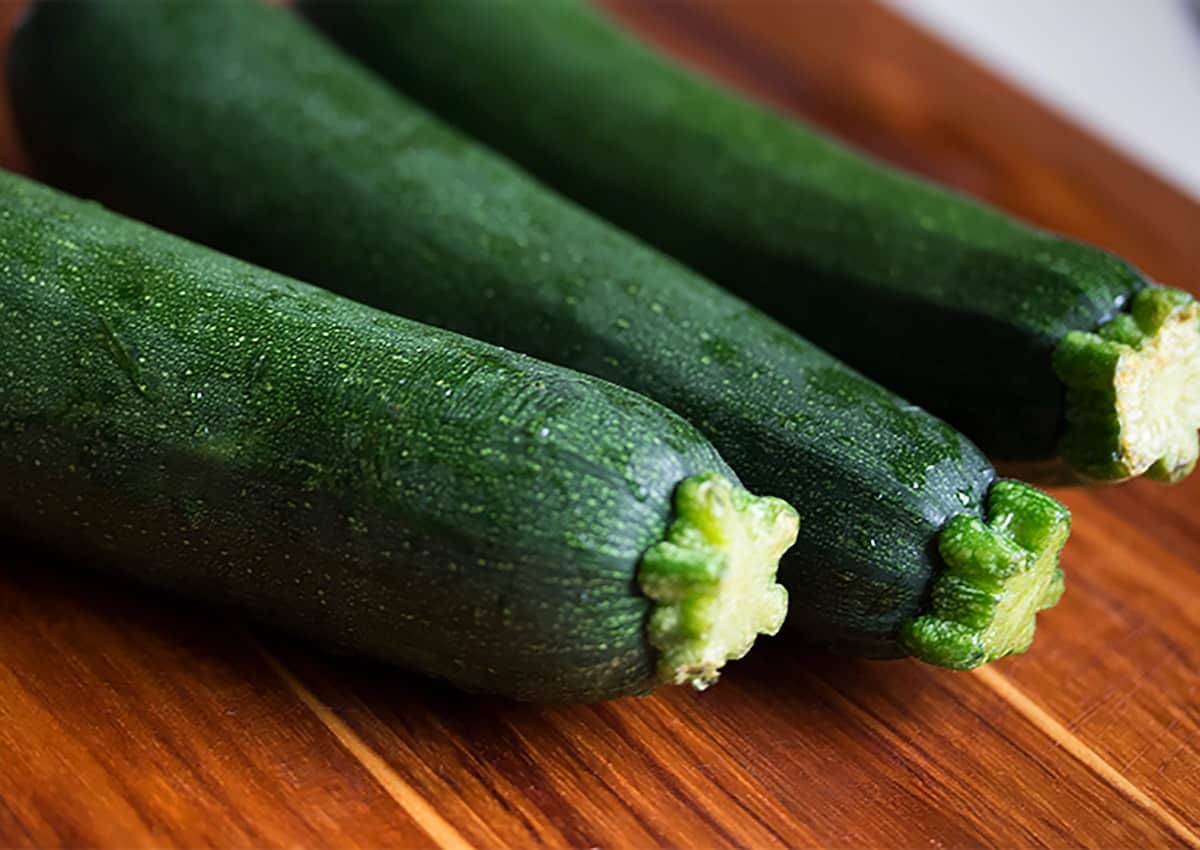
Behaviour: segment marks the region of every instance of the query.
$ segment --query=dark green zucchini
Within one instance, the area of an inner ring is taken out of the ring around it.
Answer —
[[[40,4],[15,38],[11,68],[19,122],[43,172],[233,252],[372,304],[623,383],[669,406],[700,427],[749,487],[793,501],[802,518],[798,541],[779,572],[792,597],[789,621],[813,642],[880,658],[908,654],[936,663],[967,667],[1026,647],[1036,608],[1053,596],[1066,517],[1058,504],[1019,485],[998,485],[987,459],[951,428],[853,372],[751,307],[530,180],[515,168],[403,100],[286,12],[254,2],[132,3]],[[947,522],[1005,542],[1017,528],[1025,580],[974,571],[974,549],[938,544]],[[982,604],[968,616],[958,597]]]
[[[547,182],[718,281],[873,378],[959,427],[993,457],[1049,480],[1117,481],[1144,474],[1159,481],[1181,480],[1196,465],[1200,405],[1200,312],[1190,295],[1154,287],[1136,270],[1104,251],[1037,230],[984,205],[870,161],[806,127],[744,100],[650,52],[580,0],[432,0],[315,2],[305,7],[330,35],[405,92],[527,167]]]
[[[786,592],[774,580],[778,557],[795,537],[796,514],[781,500],[749,496],[707,441],[675,414],[628,390],[470,339],[388,315],[224,256],[0,172],[0,348],[5,354],[0,403],[0,527],[49,541],[146,582],[235,605],[290,629],[386,659],[471,689],[542,701],[586,701],[648,691],[658,683],[711,683],[725,659],[743,656],[759,632],[775,632],[786,615]]]

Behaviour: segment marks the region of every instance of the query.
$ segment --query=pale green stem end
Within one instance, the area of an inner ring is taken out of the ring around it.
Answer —
[[[725,661],[744,657],[759,634],[775,634],[783,624],[787,610],[787,592],[775,579],[779,559],[796,540],[799,516],[781,499],[754,496],[721,475],[707,474],[688,478],[678,486],[674,498],[675,516],[664,539],[645,552],[639,571],[640,589],[655,603],[647,625],[649,642],[658,651],[658,677],[663,683],[690,684],[700,690],[715,682]]]
[[[1143,475],[1169,484],[1184,479],[1195,467],[1200,448],[1200,306],[1192,296],[1179,290],[1154,287],[1139,291],[1131,300],[1129,312],[1120,314],[1094,332],[1070,332],[1058,346],[1053,364],[1067,390],[1067,425],[1058,453],[1084,480],[1116,482]]]
[[[1063,575],[1058,558],[1070,532],[1070,515],[1066,507],[1045,493],[1019,481],[1002,480],[993,485],[989,494],[987,523],[968,515],[957,515],[948,521],[939,536],[939,552],[944,565],[932,588],[928,612],[905,624],[901,638],[910,655],[931,664],[954,669],[971,669],[1007,655],[1025,652],[1033,641],[1038,611],[1054,606],[1063,592]]]

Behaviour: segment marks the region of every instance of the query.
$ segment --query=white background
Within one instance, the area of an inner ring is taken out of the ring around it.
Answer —
[[[1142,162],[1200,200],[1200,15],[1189,8],[1188,0],[887,0],[892,6],[947,39]]]

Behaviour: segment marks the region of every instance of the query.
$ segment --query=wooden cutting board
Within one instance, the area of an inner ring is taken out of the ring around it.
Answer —
[[[427,847],[449,849],[536,846],[585,848],[878,846],[1200,847],[1200,475],[1174,488],[1141,482],[1107,491],[1056,491],[1074,511],[1075,532],[1065,556],[1069,592],[1042,620],[1033,652],[971,673],[950,673],[907,662],[868,662],[823,656],[779,637],[731,669],[720,686],[702,695],[679,689],[592,707],[539,707],[471,697],[381,665],[329,658],[277,635],[82,571],[80,567],[0,541],[0,846]],[[782,108],[802,114],[879,155],[977,194],[1029,219],[1117,250],[1164,283],[1200,288],[1200,206],[888,10],[852,0],[607,0],[622,18],[670,51]],[[24,167],[5,107],[0,126],[0,165]],[[6,33],[20,4],[0,2]]]

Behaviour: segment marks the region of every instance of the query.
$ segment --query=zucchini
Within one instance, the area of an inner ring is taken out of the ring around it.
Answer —
[[[336,40],[407,93],[533,171],[539,177],[753,302],[848,363],[960,428],[994,458],[1048,481],[1119,481],[1141,475],[1169,483],[1184,478],[1196,464],[1200,416],[1200,310],[1189,294],[1155,287],[1126,262],[1099,249],[1032,228],[978,202],[870,161],[803,125],[744,100],[650,52],[580,0],[408,0],[396,2],[313,2],[305,8]]]
[[[225,249],[365,302],[624,384],[683,414],[705,434],[753,491],[787,498],[802,516],[797,542],[779,568],[792,599],[788,620],[806,639],[840,651],[880,657],[911,655],[940,665],[971,666],[1027,647],[1036,609],[1056,597],[1066,513],[1056,502],[1019,484],[996,484],[993,468],[974,446],[951,428],[860,376],[743,302],[537,184],[506,162],[396,95],[288,13],[253,2],[134,4],[119,1],[38,5],[18,34],[11,54],[17,113],[31,151],[45,173]],[[1019,570],[992,574],[973,554],[987,547],[946,544],[942,530],[965,524],[1007,551],[1022,551]]]
[[[797,516],[783,501],[748,495],[709,443],[679,417],[631,391],[464,337],[392,316],[228,258],[11,175],[0,173],[0,343],[7,357],[0,395],[0,526],[57,544],[140,580],[243,608],[275,624],[449,680],[460,687],[538,701],[590,701],[643,692],[663,683],[709,684],[724,661],[745,654],[758,633],[772,633],[783,623],[787,594],[774,580],[777,558],[794,538]]]

